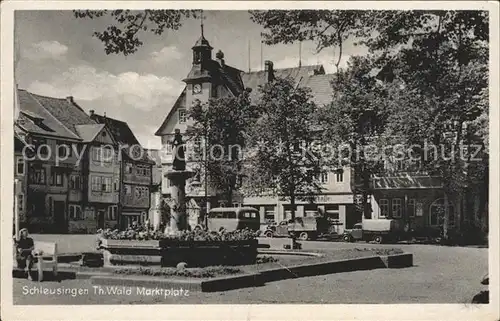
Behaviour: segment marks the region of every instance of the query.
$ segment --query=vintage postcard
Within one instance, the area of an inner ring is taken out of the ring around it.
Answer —
[[[499,320],[499,179],[499,69],[499,3],[483,1],[427,2],[396,1],[384,2],[189,2],[69,1],[65,2],[9,1],[2,3],[1,190],[2,297],[1,316],[4,320],[102,319],[243,320]]]

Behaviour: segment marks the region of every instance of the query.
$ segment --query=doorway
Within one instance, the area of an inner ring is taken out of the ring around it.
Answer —
[[[63,233],[67,232],[67,224],[66,219],[65,202],[63,201],[54,201],[53,204],[54,218],[55,228],[59,233]]]
[[[98,229],[104,229],[105,217],[105,210],[100,209],[97,213],[97,217]]]

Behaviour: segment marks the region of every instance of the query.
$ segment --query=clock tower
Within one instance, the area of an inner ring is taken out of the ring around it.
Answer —
[[[212,49],[208,41],[204,36],[203,24],[203,20],[201,20],[201,36],[192,48],[193,55],[192,62],[192,67],[187,77],[183,80],[186,84],[186,107],[188,108],[192,106],[197,99],[202,102],[207,102],[209,99],[212,92],[212,80],[211,69],[213,68]]]

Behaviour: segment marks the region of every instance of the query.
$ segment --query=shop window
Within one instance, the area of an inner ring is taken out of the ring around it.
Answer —
[[[395,218],[401,218],[402,216],[402,200],[399,198],[393,198],[392,201],[392,216]]]
[[[275,210],[275,206],[273,205],[267,205],[265,206],[264,207],[264,216],[266,221],[275,221],[276,219],[275,214],[276,216]]]
[[[339,205],[337,204],[327,204],[329,205],[325,205],[325,215],[328,219],[335,220],[339,220],[340,218]]]
[[[80,205],[69,204],[69,218],[72,220],[81,220],[84,218],[83,215]]]
[[[387,199],[380,199],[379,201],[380,213],[379,217],[385,217],[389,216],[389,200]]]

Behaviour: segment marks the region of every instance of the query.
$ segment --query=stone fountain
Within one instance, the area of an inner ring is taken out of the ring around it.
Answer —
[[[186,180],[190,178],[194,175],[194,171],[186,170],[185,149],[184,143],[182,140],[182,136],[179,129],[176,129],[174,138],[172,142],[173,163],[172,170],[170,170],[164,175],[170,180],[170,188],[171,200],[170,204],[171,210],[170,224],[166,227],[165,232],[167,234],[176,234],[180,231],[187,230],[188,228],[186,206],[186,191],[185,193]]]

